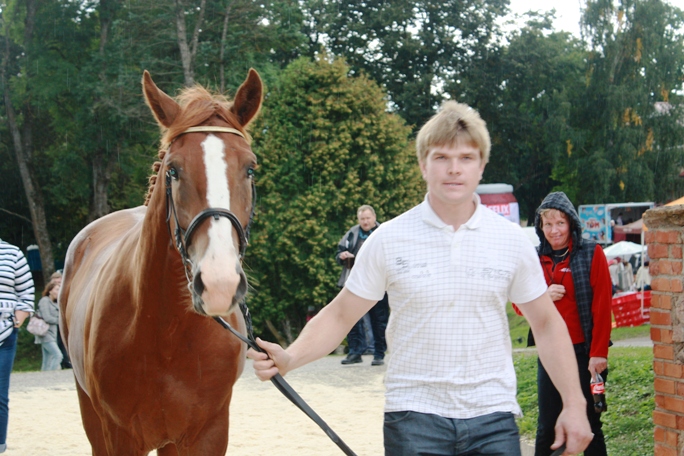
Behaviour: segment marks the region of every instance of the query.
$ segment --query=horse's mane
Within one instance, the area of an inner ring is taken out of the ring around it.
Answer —
[[[188,128],[202,124],[212,117],[217,117],[242,132],[249,141],[250,137],[241,125],[236,116],[230,110],[234,103],[221,94],[212,94],[200,85],[185,89],[175,98],[181,109],[177,117],[169,128],[161,126],[162,135],[157,159],[152,166],[153,173],[148,180],[148,189],[145,199],[144,205],[147,206],[151,197],[163,159],[172,142]]]

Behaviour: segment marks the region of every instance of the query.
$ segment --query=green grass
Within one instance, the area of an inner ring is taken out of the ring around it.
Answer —
[[[604,432],[607,444],[608,454],[621,455],[640,455],[653,454],[653,427],[652,415],[654,408],[654,399],[652,361],[652,349],[648,347],[615,347],[610,350],[609,366],[610,372],[606,385],[606,398],[609,410],[603,414]],[[537,413],[536,354],[532,352],[523,352],[513,355],[518,379],[518,400],[524,415],[518,422],[521,434],[525,440],[533,442],[536,428]]]
[[[654,409],[653,370],[653,356],[651,347],[612,347],[609,354],[609,377],[606,383],[606,396],[609,410],[603,414],[604,432],[606,439],[608,454],[621,455],[640,455],[653,454],[653,427],[652,414]],[[534,441],[537,420],[536,353],[532,351],[514,353],[514,360],[518,381],[518,401],[525,415],[517,421],[524,440]],[[513,348],[525,348],[528,326],[524,318],[516,315],[511,308],[509,315]],[[650,325],[644,325],[637,327],[614,328],[610,334],[613,341],[631,338],[650,336]],[[518,340],[521,336],[525,339],[522,343]]]
[[[525,318],[516,314],[510,304],[507,308],[507,312],[513,348],[525,348],[527,345],[527,339],[529,326]],[[628,327],[614,328],[611,332],[611,340],[615,341],[632,338],[643,337],[650,337],[650,325],[647,324],[635,327]]]
[[[29,333],[26,329],[26,325],[25,323],[19,331],[17,343],[17,351],[13,368],[13,372],[39,371],[42,363],[42,356],[41,345],[34,343],[35,336]]]

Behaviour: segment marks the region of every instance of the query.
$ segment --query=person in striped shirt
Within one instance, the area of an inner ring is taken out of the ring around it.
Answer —
[[[4,241],[0,240],[0,453],[4,453],[7,447],[6,443],[8,424],[9,382],[15,356],[18,329],[34,310],[34,284],[28,264],[22,251],[17,247]]]

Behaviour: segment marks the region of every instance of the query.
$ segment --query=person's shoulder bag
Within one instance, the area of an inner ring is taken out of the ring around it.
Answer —
[[[48,332],[49,328],[49,324],[42,319],[37,313],[33,313],[35,314],[30,318],[27,328],[28,332],[37,336],[45,336]]]

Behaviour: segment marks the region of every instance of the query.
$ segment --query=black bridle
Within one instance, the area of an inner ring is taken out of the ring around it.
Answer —
[[[166,192],[166,222],[170,237],[174,240],[184,266],[186,276],[191,293],[193,293],[192,286],[192,262],[187,253],[187,249],[190,245],[193,234],[197,228],[205,219],[212,217],[218,221],[220,216],[227,218],[237,232],[239,240],[239,256],[241,262],[244,257],[249,239],[250,229],[254,216],[256,196],[255,182],[252,179],[252,204],[248,224],[244,229],[238,218],[229,209],[219,208],[208,208],[203,210],[195,216],[184,231],[180,226],[173,198],[171,185],[172,179],[171,173],[167,170],[165,174]],[[357,456],[327,424],[298,394],[285,380],[279,373],[270,379],[278,390],[320,427],[337,446],[348,456]],[[234,328],[221,317],[213,317],[221,326],[228,330],[248,346],[258,352],[265,352],[255,342],[250,313],[244,300],[239,304],[244,317],[248,336],[246,337]],[[235,134],[246,139],[241,131],[229,127],[207,126],[190,127],[180,134],[195,132],[225,132]],[[172,236],[170,221],[172,214],[176,227]]]

